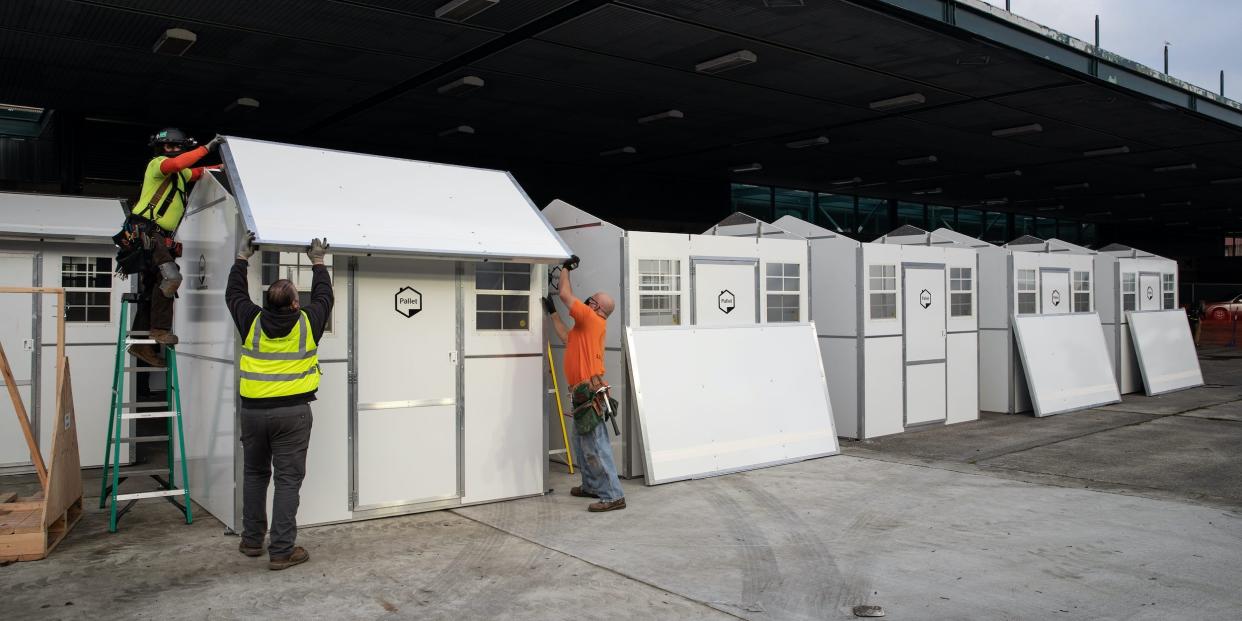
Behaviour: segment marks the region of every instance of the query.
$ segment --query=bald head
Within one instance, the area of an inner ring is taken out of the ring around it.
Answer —
[[[590,297],[596,304],[598,314],[605,318],[611,315],[615,308],[615,300],[608,294],[602,291],[595,293]]]

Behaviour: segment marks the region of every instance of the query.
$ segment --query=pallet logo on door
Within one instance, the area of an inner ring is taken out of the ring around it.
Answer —
[[[1146,289],[1146,299],[1151,301],[1154,297],[1154,291],[1153,287],[1149,286]]]
[[[728,290],[722,290],[718,297],[718,308],[727,315],[736,308],[736,300],[734,294]]]
[[[1054,307],[1059,305],[1061,298],[1060,290],[1054,289],[1051,295],[1051,301]]]
[[[922,308],[926,309],[930,307],[932,303],[932,296],[929,290],[923,289],[920,293],[919,302]]]
[[[394,297],[395,312],[408,318],[412,317],[422,310],[422,294],[408,285],[398,290]]]

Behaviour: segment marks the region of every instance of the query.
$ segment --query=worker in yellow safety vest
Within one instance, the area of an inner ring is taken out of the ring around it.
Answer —
[[[315,400],[320,376],[317,348],[331,314],[334,302],[331,279],[324,263],[328,248],[327,240],[313,239],[306,253],[312,263],[312,287],[306,305],[294,283],[284,278],[270,284],[262,308],[250,301],[248,283],[249,259],[255,251],[253,233],[247,233],[242,240],[226,288],[226,303],[242,340],[239,364],[240,423],[244,457],[243,528],[239,551],[249,557],[262,556],[265,533],[271,535],[267,548],[270,570],[284,569],[310,560],[307,551],[296,544],[296,519],[312,424],[311,401]],[[268,531],[267,490],[274,477],[275,486],[270,527]]]

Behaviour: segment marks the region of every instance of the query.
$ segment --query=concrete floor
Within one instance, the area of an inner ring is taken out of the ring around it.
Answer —
[[[312,552],[312,562],[284,572],[266,571],[265,560],[242,557],[219,523],[200,512],[193,526],[178,523],[179,513],[159,500],[141,502],[122,523],[122,533],[108,535],[105,515],[92,510],[48,560],[0,567],[0,595],[6,618],[183,618],[656,619],[846,619],[855,604],[877,604],[894,619],[1096,619],[1239,618],[1242,607],[1242,435],[1242,356],[1234,349],[1204,350],[1205,388],[1151,398],[1132,395],[1116,406],[1046,418],[986,415],[980,421],[843,446],[844,455],[722,477],[652,487],[625,481],[629,509],[607,514],[587,514],[583,500],[567,496],[574,479],[559,471],[552,475],[552,495],[462,509],[303,530],[298,541]],[[86,477],[87,491],[97,489],[97,475]],[[0,481],[7,490],[22,480]]]

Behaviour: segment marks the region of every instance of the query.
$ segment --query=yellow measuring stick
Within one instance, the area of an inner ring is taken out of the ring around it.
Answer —
[[[557,407],[567,459],[569,474],[573,474],[574,470],[572,450],[569,445],[562,402],[560,397],[557,376],[553,360],[552,352],[549,341],[547,344],[547,357],[553,384]]]

